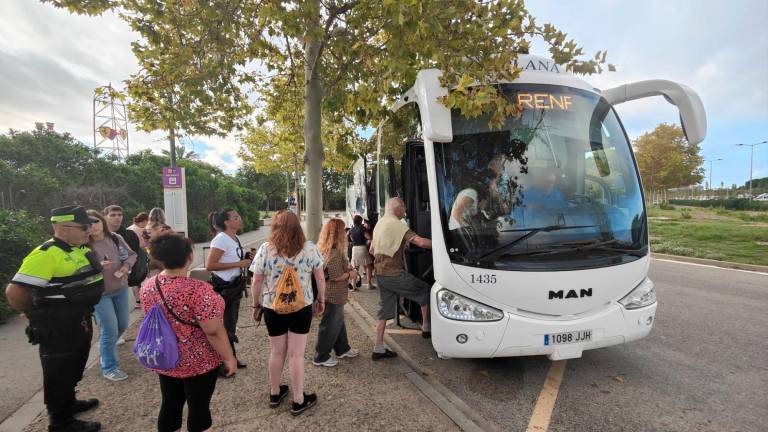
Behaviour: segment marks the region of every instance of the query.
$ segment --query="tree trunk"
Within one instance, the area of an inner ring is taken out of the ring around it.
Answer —
[[[175,169],[176,165],[175,132],[175,128],[171,128],[169,132],[170,152],[169,154],[170,158],[170,166]]]
[[[318,56],[320,52],[321,42],[318,35],[323,34],[320,25],[320,0],[310,0],[307,5],[310,12],[312,18],[307,21],[306,37],[305,86],[305,118],[303,127],[305,146],[305,155],[304,159],[306,180],[306,236],[313,241],[317,241],[322,223],[322,166],[324,157],[321,136],[321,108],[323,93],[318,70],[320,63]]]

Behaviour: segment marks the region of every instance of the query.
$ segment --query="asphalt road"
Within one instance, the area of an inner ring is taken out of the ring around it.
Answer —
[[[632,343],[585,352],[582,358],[567,361],[565,373],[549,426],[551,431],[768,431],[768,275],[653,259],[650,276],[656,283],[659,305],[654,328],[647,338]],[[551,363],[544,356],[474,360],[455,359],[437,360],[430,344],[416,335],[393,335],[396,341],[409,351],[417,362],[435,372],[439,380],[498,430],[525,430]],[[370,308],[374,299],[371,293],[360,300]]]

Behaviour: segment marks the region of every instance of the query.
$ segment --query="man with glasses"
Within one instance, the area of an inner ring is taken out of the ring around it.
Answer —
[[[101,267],[85,244],[87,243],[91,224],[101,222],[91,220],[81,206],[70,206],[53,209],[51,213],[54,237],[36,248],[25,257],[20,268],[6,289],[6,296],[11,306],[28,316],[29,324],[26,330],[30,343],[40,345],[39,352],[43,371],[44,397],[50,419],[49,432],[91,432],[100,430],[101,426],[99,422],[81,421],[74,418],[75,414],[92,409],[98,405],[98,399],[75,400],[75,387],[82,378],[90,347],[93,332],[91,314],[104,289]]]

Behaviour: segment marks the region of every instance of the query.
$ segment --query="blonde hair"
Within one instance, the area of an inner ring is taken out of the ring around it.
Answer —
[[[166,219],[164,209],[156,207],[151,209],[148,218],[149,222],[148,225],[152,226],[157,225],[166,224]]]
[[[319,237],[317,245],[320,252],[324,259],[327,261],[330,257],[331,250],[335,248],[341,251],[346,251],[347,245],[347,236],[345,230],[345,224],[341,219],[333,218],[328,221],[322,228]]]

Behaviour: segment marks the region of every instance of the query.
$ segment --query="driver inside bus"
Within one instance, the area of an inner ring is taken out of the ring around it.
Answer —
[[[453,203],[448,226],[449,230],[453,230],[468,226],[470,225],[471,220],[478,212],[478,194],[476,190],[472,188],[467,188],[460,191]]]

